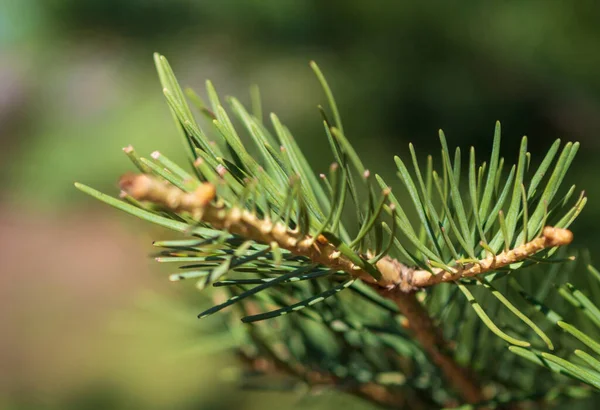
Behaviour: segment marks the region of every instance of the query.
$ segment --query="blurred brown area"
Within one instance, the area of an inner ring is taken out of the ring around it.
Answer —
[[[314,408],[338,405],[339,397],[321,397],[314,402],[298,401],[302,394],[240,393],[223,375],[234,362],[228,344],[212,338],[222,326],[217,317],[213,322],[198,322],[195,317],[207,299],[193,290],[193,284],[169,284],[150,258],[152,240],[177,237],[172,232],[158,231],[99,204],[72,188],[76,180],[117,196],[116,179],[131,167],[120,148],[132,143],[142,155],[158,149],[175,161],[186,157],[161,92],[151,59],[153,50],[166,54],[182,83],[202,92],[204,79],[211,78],[222,95],[233,94],[248,103],[248,85],[260,85],[266,113],[274,110],[287,123],[319,172],[330,163],[316,106],[324,100],[306,62],[317,59],[335,90],[348,134],[370,168],[392,181],[394,175],[392,154],[406,155],[408,141],[415,141],[418,154],[438,154],[437,129],[444,128],[451,145],[474,146],[481,158],[489,153],[495,120],[502,120],[506,160],[514,160],[521,135],[528,134],[534,162],[538,160],[555,138],[581,141],[583,147],[568,179],[589,193],[590,203],[575,227],[575,247],[589,247],[593,256],[600,247],[600,205],[596,205],[600,125],[600,48],[599,2],[554,2],[534,1],[492,3],[467,1],[458,5],[439,0],[431,2],[298,1],[76,0],[0,0],[0,203],[0,409],[203,408]]]
[[[185,299],[186,295],[168,294],[165,275],[157,276],[150,266],[149,236],[133,232],[112,215],[98,211],[97,207],[75,210],[66,214],[60,212],[34,213],[4,206],[0,211],[0,256],[2,274],[0,278],[0,399],[0,408],[119,408],[132,404],[149,408],[172,408],[196,402],[198,395],[210,399],[215,369],[203,364],[210,332],[197,332],[194,310],[180,307],[177,298]],[[214,358],[222,369],[232,365],[232,358],[218,353],[232,343],[218,339]],[[201,338],[204,348],[198,353],[194,347]],[[232,387],[225,383],[221,386],[224,391]]]
[[[0,340],[0,384],[16,391],[34,391],[73,386],[82,378],[91,377],[101,363],[89,356],[96,350],[102,348],[102,331],[110,311],[130,304],[131,295],[136,291],[138,281],[143,280],[149,285],[152,281],[139,240],[104,213],[79,211],[67,214],[44,215],[3,207],[0,211],[0,259],[2,263],[2,275],[0,279],[0,325],[4,335]],[[68,361],[63,355],[69,351]]]

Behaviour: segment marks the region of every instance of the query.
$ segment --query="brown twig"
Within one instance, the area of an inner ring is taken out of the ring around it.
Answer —
[[[123,191],[140,201],[149,201],[166,207],[177,212],[189,212],[195,219],[200,219],[217,229],[221,229],[264,244],[276,243],[279,247],[333,269],[344,271],[369,283],[385,289],[399,288],[407,292],[445,282],[453,282],[461,278],[470,277],[500,269],[523,260],[546,248],[570,244],[574,236],[569,230],[545,226],[541,236],[518,247],[470,264],[462,265],[446,270],[434,268],[429,271],[416,269],[402,264],[391,258],[383,258],[375,264],[382,276],[378,281],[338,251],[336,247],[323,237],[315,238],[291,229],[280,222],[273,222],[267,219],[260,219],[250,211],[236,207],[229,208],[213,203],[216,191],[213,185],[209,183],[202,184],[197,190],[191,193],[185,193],[178,188],[146,175],[127,174],[121,178],[120,185]]]
[[[423,306],[417,299],[414,292],[408,293],[396,289],[388,290],[379,288],[379,294],[393,301],[407,320],[407,326],[412,332],[415,338],[427,353],[434,364],[440,368],[445,377],[465,401],[472,404],[481,402],[486,399],[479,383],[471,370],[458,364],[449,353],[450,349],[441,332],[437,327]]]
[[[543,249],[567,245],[573,240],[573,235],[571,231],[564,229],[547,226],[542,231],[541,236],[516,248],[501,253],[476,262],[465,265],[458,265],[458,267],[448,271],[438,268],[432,270],[432,272],[421,270],[409,270],[403,273],[404,277],[400,279],[400,283],[405,283],[415,289],[427,287],[444,282],[453,282],[461,278],[470,277],[489,272],[502,268],[521,261],[535,254]],[[378,265],[379,270],[386,270],[385,264],[390,262],[383,260],[384,262]]]
[[[275,358],[272,354],[267,358],[263,356],[253,357],[247,355],[241,352],[240,356],[253,370],[267,374],[282,373],[290,375],[304,381],[311,387],[330,386],[345,392],[362,398],[376,404],[389,408],[406,408],[408,399],[405,395],[387,388],[374,382],[351,383],[330,373],[321,370],[313,369],[309,369],[299,364],[292,366]]]
[[[387,408],[398,408],[425,409],[426,407],[418,397],[412,397],[400,389],[382,385],[372,381],[365,382],[339,377],[327,371],[320,369],[310,368],[293,359],[286,345],[282,343],[266,344],[260,334],[260,328],[268,326],[266,321],[249,328],[249,334],[258,350],[258,352],[239,349],[239,356],[251,369],[260,373],[273,375],[284,374],[301,380],[312,388],[331,387]],[[243,304],[243,315],[261,313],[260,308],[252,301],[248,301]],[[217,299],[216,304],[221,302]]]

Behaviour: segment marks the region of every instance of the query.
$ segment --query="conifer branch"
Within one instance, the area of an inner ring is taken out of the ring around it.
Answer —
[[[408,321],[408,326],[433,361],[442,371],[448,380],[468,403],[477,403],[485,399],[480,387],[470,370],[459,365],[448,352],[448,346],[429,315],[417,300],[414,291],[420,288],[489,272],[523,260],[546,248],[565,245],[571,242],[573,235],[569,230],[549,227],[544,228],[540,237],[516,248],[451,271],[436,269],[431,272],[410,268],[390,257],[384,257],[375,264],[382,276],[378,280],[339,252],[336,247],[323,236],[316,239],[290,228],[281,223],[259,218],[247,209],[229,208],[215,200],[216,188],[210,183],[201,184],[194,192],[187,193],[174,186],[146,175],[129,174],[122,177],[120,183],[121,189],[138,201],[150,201],[174,211],[185,212],[217,229],[226,231],[266,245],[275,245],[333,270],[340,270],[365,281],[378,290],[382,296],[393,301]]]
[[[313,262],[334,270],[343,271],[354,277],[381,288],[390,290],[398,288],[402,291],[409,292],[444,282],[451,282],[500,269],[524,260],[547,248],[568,245],[574,239],[570,230],[546,226],[542,231],[541,236],[513,249],[488,258],[464,265],[457,263],[457,267],[449,270],[434,267],[430,271],[408,267],[392,258],[384,257],[375,264],[381,276],[377,278],[343,254],[324,235],[319,235],[316,239],[310,235],[304,234],[298,229],[292,229],[280,222],[272,222],[267,218],[261,219],[251,211],[237,207],[227,208],[220,200],[213,204],[217,189],[210,183],[203,183],[191,192],[187,193],[174,186],[144,174],[125,174],[120,181],[120,186],[123,191],[138,201],[149,201],[176,212],[187,212],[197,220],[208,224],[217,230],[224,230],[250,240],[267,245],[273,245],[299,256],[305,256]]]
[[[282,222],[272,222],[268,218],[260,219],[254,212],[236,207],[227,208],[222,202],[209,202],[214,198],[215,190],[214,186],[209,183],[201,184],[195,191],[188,193],[155,178],[142,174],[127,174],[120,179],[120,186],[123,191],[138,201],[149,201],[177,212],[187,212],[197,220],[208,224],[218,230],[225,230],[249,240],[268,245],[274,244],[281,249],[285,249],[298,256],[305,256],[313,262],[327,267],[333,270],[343,271],[355,277],[372,277],[369,273],[343,254],[327,239],[322,235],[316,238],[302,233],[297,229],[291,229]],[[386,286],[390,283],[382,277],[382,286]]]
[[[310,353],[290,345],[290,355],[284,358],[268,356],[273,339],[251,343],[267,345],[265,358],[274,362],[277,369],[297,376],[312,384],[328,384],[344,390],[351,384],[351,393],[384,405],[399,405],[407,401],[394,389],[351,373],[359,369],[374,375],[389,368],[407,377],[429,371],[426,386],[410,386],[438,403],[452,401],[454,394],[429,395],[440,387],[439,372],[465,401],[472,404],[498,399],[484,395],[482,385],[511,386],[511,381],[472,365],[481,375],[458,363],[464,352],[453,352],[443,334],[474,357],[479,352],[490,358],[508,343],[518,346],[516,353],[535,361],[530,342],[521,339],[533,334],[553,350],[552,340],[492,284],[510,269],[518,269],[541,261],[552,262],[553,248],[569,244],[574,236],[567,229],[588,201],[583,192],[573,207],[567,206],[576,188],[572,186],[562,198],[557,196],[565,175],[580,145],[568,142],[559,154],[560,140],[554,143],[530,179],[526,136],[522,140],[517,164],[503,174],[504,159],[500,157],[500,123],[496,124],[491,159],[477,168],[474,149],[469,152],[468,191],[461,186],[461,152],[452,153],[441,130],[443,169],[438,174],[430,156],[423,170],[411,145],[413,173],[401,158],[395,157],[399,177],[408,192],[407,201],[399,201],[379,175],[374,175],[381,192],[346,137],[332,93],[317,65],[311,63],[329,101],[335,120],[333,124],[321,108],[325,132],[335,160],[327,174],[316,175],[289,131],[274,114],[270,115],[274,134],[263,124],[260,106],[253,107],[258,116],[251,115],[234,97],[227,100],[260,156],[255,157],[247,149],[210,81],[206,83],[210,107],[200,101],[200,111],[208,116],[215,139],[209,139],[195,119],[165,57],[154,56],[166,99],[188,148],[194,168],[192,174],[156,151],[150,159],[140,158],[131,146],[123,150],[142,174],[127,174],[120,179],[122,202],[79,183],[75,187],[116,208],[156,224],[194,236],[190,238],[154,242],[162,250],[157,261],[187,263],[169,277],[173,280],[196,278],[198,287],[223,286],[229,298],[199,314],[202,318],[235,304],[242,309],[251,301],[258,307],[242,318],[242,322],[255,322],[296,312],[332,333],[335,347],[347,348],[352,332],[361,334],[359,353],[336,368],[327,365],[312,369]],[[493,322],[505,319],[496,313],[491,318],[477,299],[466,287],[477,283],[512,316],[507,325],[514,338]],[[485,324],[499,338],[492,343],[483,343],[482,332],[463,331],[463,323]],[[289,318],[287,331],[304,340],[309,335],[301,323]],[[349,207],[355,207],[357,224],[349,227],[342,219]],[[570,296],[566,299],[590,307],[591,303],[574,290]],[[417,218],[409,218],[403,203],[413,202]],[[425,304],[417,296],[417,292],[430,286]],[[388,349],[398,363],[388,363],[382,349]],[[587,314],[600,322],[600,312],[589,308]],[[399,312],[405,317],[406,333],[395,315]],[[333,296],[346,289],[348,298]],[[440,319],[450,311],[454,320]],[[454,298],[459,289],[467,298]],[[453,291],[443,283],[457,283]],[[520,372],[520,367],[511,364],[511,371]],[[371,326],[371,312],[378,319]],[[254,325],[241,332],[253,333]],[[479,281],[461,281],[475,276]],[[577,378],[586,380],[576,368]],[[548,248],[539,258],[533,255]],[[400,362],[406,359],[411,368]]]

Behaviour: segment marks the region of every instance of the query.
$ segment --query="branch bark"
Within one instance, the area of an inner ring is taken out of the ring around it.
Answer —
[[[427,353],[432,361],[442,372],[447,380],[464,400],[471,404],[482,402],[486,398],[479,383],[472,370],[462,366],[456,362],[450,353],[450,349],[441,332],[434,323],[428,313],[417,299],[414,292],[407,293],[397,289],[387,290],[379,288],[378,290],[381,295],[393,301],[408,321],[408,326],[416,339]]]

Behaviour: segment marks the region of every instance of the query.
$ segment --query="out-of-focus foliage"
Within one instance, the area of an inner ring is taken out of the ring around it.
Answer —
[[[533,153],[545,153],[556,138],[581,141],[582,149],[571,169],[571,181],[578,181],[592,199],[600,192],[595,176],[600,145],[600,77],[597,72],[600,40],[600,3],[589,0],[572,3],[535,0],[496,2],[397,2],[345,0],[190,1],[186,0],[86,0],[0,0],[0,148],[3,220],[37,222],[23,225],[30,236],[48,228],[39,221],[53,221],[89,247],[105,245],[65,221],[69,212],[91,215],[81,206],[85,199],[71,188],[75,176],[103,190],[114,189],[114,178],[128,167],[118,148],[131,143],[142,153],[157,149],[176,161],[183,151],[174,131],[151,65],[151,52],[158,50],[169,55],[182,83],[200,88],[204,78],[212,78],[223,93],[242,95],[248,84],[259,83],[266,106],[275,107],[317,169],[325,170],[329,160],[322,150],[322,129],[313,103],[319,90],[306,63],[313,58],[326,69],[345,120],[346,131],[370,169],[382,173],[394,169],[390,153],[401,154],[408,141],[415,141],[418,155],[437,149],[437,128],[443,128],[458,146],[475,145],[479,153],[491,149],[490,124],[499,119],[504,127],[503,153],[517,153],[521,133],[527,133]],[[0,390],[0,407],[15,402],[14,408],[37,408],[51,396],[58,408],[129,408],[139,406],[138,398],[157,387],[131,375],[90,390],[95,394],[80,394],[57,382],[49,391],[35,387],[45,384],[24,370],[19,377],[14,367],[0,366],[2,372],[11,372],[8,394]],[[6,284],[23,283],[17,295],[29,293],[33,276],[71,271],[87,287],[96,287],[101,274],[88,276],[68,258],[54,259],[57,246],[40,246],[30,252],[48,261],[44,271],[23,271],[24,264],[8,252],[1,272],[16,272]],[[600,203],[592,200],[573,228],[576,233],[575,246],[590,246],[592,256],[600,249]],[[41,309],[50,305],[70,311],[81,311],[82,300],[72,297],[80,291],[57,286],[50,292],[40,292],[34,306]],[[125,347],[102,333],[78,339],[82,357],[105,355],[108,359]],[[46,341],[35,337],[39,320],[30,321],[24,337],[32,367],[42,369],[45,363],[29,352],[42,351]],[[130,343],[130,349],[161,354],[150,336]],[[142,284],[149,274],[139,267],[125,269]],[[68,364],[74,353],[56,348],[51,354]],[[194,293],[188,313],[194,314],[202,303]],[[175,370],[155,377],[173,380],[183,377]],[[149,361],[136,373],[152,374],[156,367]],[[106,340],[106,349],[97,349],[89,340]],[[106,404],[108,390],[120,391],[110,404]],[[208,408],[217,408],[205,397],[196,398]],[[219,362],[197,360],[203,366],[217,366]],[[91,320],[81,314],[72,326]],[[60,341],[62,334],[38,333]],[[19,404],[26,396],[34,403],[28,407]],[[159,326],[153,313],[143,317]],[[138,320],[128,330],[137,334]],[[77,366],[63,367],[75,373]],[[17,327],[25,322],[10,320]],[[204,324],[195,331],[201,336]],[[44,317],[50,324],[57,319]]]

